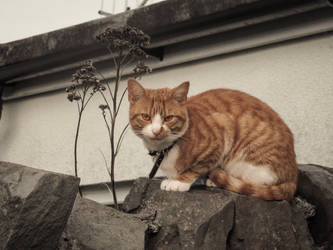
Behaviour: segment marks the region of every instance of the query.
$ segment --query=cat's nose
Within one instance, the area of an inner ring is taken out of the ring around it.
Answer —
[[[158,136],[161,132],[162,131],[162,127],[158,128],[159,129],[156,128],[152,129],[153,134],[156,136]]]

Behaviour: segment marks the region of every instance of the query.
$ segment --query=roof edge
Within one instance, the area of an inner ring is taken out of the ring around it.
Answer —
[[[273,0],[269,1],[261,0],[168,0],[108,17],[102,18],[66,28],[8,43],[4,44],[0,44],[0,80],[7,81],[16,77],[57,66],[63,64],[64,62],[69,63],[82,60],[99,51],[98,55],[105,53],[103,47],[96,41],[95,37],[107,27],[113,26],[116,27],[128,25],[135,26],[141,29],[152,37],[152,47],[162,45],[160,37],[165,37],[169,38],[171,34],[180,34],[185,30],[189,30],[212,23],[237,19],[247,18],[250,12],[255,12],[259,10],[264,10],[269,13],[275,11],[282,6],[286,8],[307,4],[327,4],[327,0]]]

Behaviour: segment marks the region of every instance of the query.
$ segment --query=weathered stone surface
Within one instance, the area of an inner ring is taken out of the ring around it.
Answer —
[[[298,194],[316,207],[316,212],[315,216],[309,218],[308,220],[310,231],[313,237],[316,244],[324,247],[327,249],[333,249],[333,169],[314,165],[299,165],[300,172],[299,177]]]
[[[79,179],[74,177],[31,168],[11,163],[4,162],[0,162],[0,249],[12,250],[25,249],[39,249],[43,250],[48,249],[56,249],[60,237],[65,226],[74,202],[78,189]]]
[[[295,233],[298,245],[299,245],[299,249],[303,250],[304,249],[314,249],[314,242],[312,236],[309,231],[308,225],[304,213],[303,209],[298,207],[296,203],[296,199],[300,198],[298,197],[291,201],[292,205],[292,216],[293,230]]]
[[[145,245],[147,226],[146,224],[132,215],[123,213],[117,210],[100,204],[90,200],[81,198],[78,196],[76,200],[66,228],[61,240],[60,247],[61,250],[72,250],[76,249],[85,250],[108,250],[112,249],[123,250],[135,250],[144,249]]]
[[[236,208],[235,211],[235,224],[229,240],[229,248],[235,250],[270,249],[299,249],[301,242],[298,242],[298,239],[293,221],[293,213],[292,208],[287,201],[271,201],[271,202],[255,199],[249,197],[231,194],[235,197]],[[308,238],[306,234],[304,237],[300,235],[300,237]],[[311,249],[311,245],[310,248],[301,248],[304,249]]]
[[[160,225],[160,231],[150,235],[148,241],[148,249],[247,249],[312,249],[312,239],[307,229],[306,221],[298,208],[286,201],[264,201],[237,194],[218,188],[193,187],[189,192],[167,192],[159,189],[160,181],[156,180],[148,181],[141,177],[134,184],[130,194],[126,199],[124,205],[134,209],[137,214],[156,214],[153,222]],[[141,203],[137,200],[141,196]]]
[[[157,180],[151,181],[148,186],[144,186],[146,181],[142,178],[135,183],[133,188],[137,194],[143,198],[142,205],[140,209],[140,213],[147,214],[156,214],[154,222],[162,227],[157,234],[151,234],[148,241],[148,249],[226,249],[226,243],[228,234],[232,228],[234,212],[234,202],[229,198],[216,193],[212,193],[201,190],[197,190],[189,192],[169,192],[161,191],[159,187],[161,181]],[[126,206],[130,199],[126,199],[124,206]],[[146,193],[139,194],[140,189]]]
[[[126,197],[122,209],[126,212],[131,212],[134,210],[139,208],[144,195],[145,194],[149,184],[149,180],[146,178],[139,178],[137,179],[136,179],[131,189],[129,194]]]

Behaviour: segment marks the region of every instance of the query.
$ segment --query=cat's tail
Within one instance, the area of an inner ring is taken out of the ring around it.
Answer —
[[[261,185],[250,183],[245,182],[228,174],[223,170],[219,168],[214,170],[209,174],[209,178],[216,186],[225,188],[225,189],[242,194],[248,195],[255,198],[266,200],[289,200],[293,197],[296,190],[296,182],[288,182],[277,185],[270,186],[266,185]]]

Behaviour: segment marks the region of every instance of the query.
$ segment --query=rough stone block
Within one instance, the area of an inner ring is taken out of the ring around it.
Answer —
[[[62,237],[60,246],[60,250],[74,250],[78,249],[83,250],[108,250],[112,249],[127,250],[136,250],[145,249],[145,244],[147,228],[147,225],[139,219],[129,214],[124,213],[112,208],[78,196],[76,200],[66,228]]]
[[[314,216],[308,219],[309,227],[310,231],[313,236],[314,240],[317,245],[325,247],[327,249],[333,249],[333,169],[315,165],[299,165],[300,172],[299,175],[299,180],[297,193],[302,197],[315,206],[316,211]]]
[[[291,205],[286,201],[265,201],[252,198],[235,194],[231,194],[235,200],[235,220],[233,230],[229,240],[229,245],[230,249],[235,250],[269,249],[283,249],[287,250],[300,249],[300,244],[304,245],[303,242],[298,242],[298,238],[296,232],[293,219],[294,214]],[[302,239],[311,239],[307,231],[306,237]],[[311,249],[311,241],[309,242],[310,248],[301,248],[304,249]]]
[[[142,196],[145,194],[149,184],[149,180],[146,178],[140,178],[136,179],[129,193],[126,197],[122,207],[125,212],[131,212],[139,208],[144,197]]]
[[[147,247],[149,249],[226,249],[227,236],[232,228],[234,216],[234,204],[233,200],[217,193],[212,193],[202,190],[198,190],[187,192],[171,192],[161,191],[159,187],[160,180],[149,181],[149,186],[144,178],[140,178],[134,184],[131,193],[125,200],[124,207],[136,207],[138,201],[138,197],[142,198],[140,208],[136,211],[140,214],[156,214],[153,223],[160,226],[159,232],[150,234]]]
[[[74,177],[36,169],[6,162],[0,162],[0,249],[13,250],[23,249],[48,250],[56,249],[61,235],[71,211],[78,189],[79,179]]]
[[[203,186],[193,186],[189,192],[169,192],[160,190],[160,180],[149,180],[141,178],[134,182],[133,187],[123,206],[138,215],[156,214],[151,223],[159,225],[159,232],[150,232],[147,243],[147,249],[226,249],[231,250],[242,249],[309,249],[313,249],[312,238],[307,228],[307,224],[301,212],[292,203],[285,201],[265,201],[234,193],[218,188],[207,188]]]

